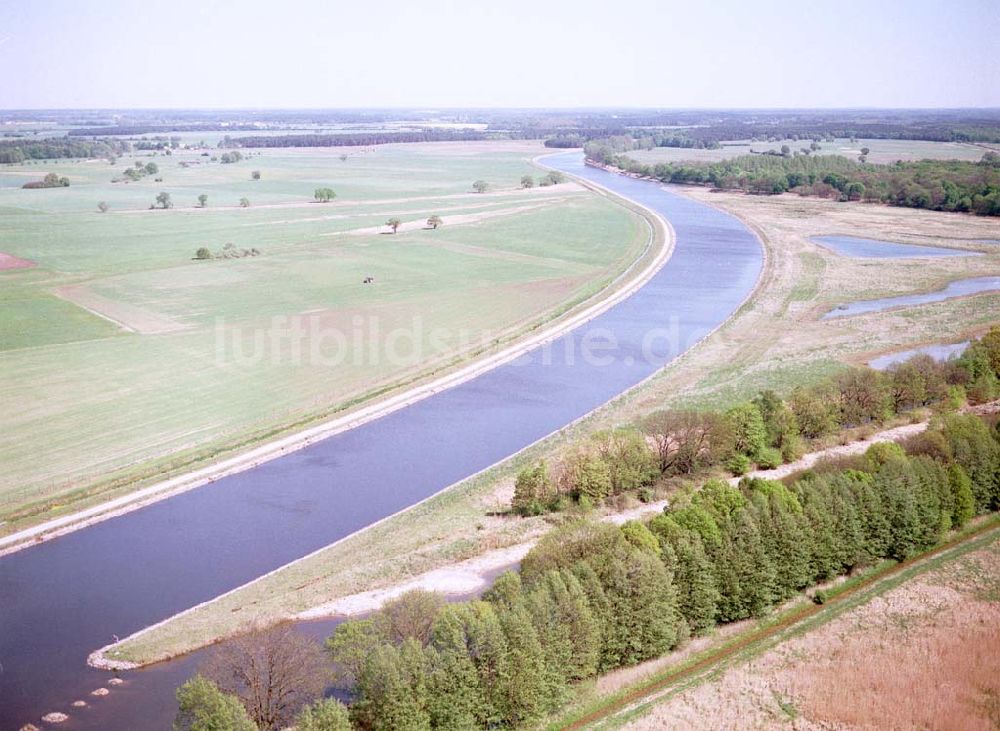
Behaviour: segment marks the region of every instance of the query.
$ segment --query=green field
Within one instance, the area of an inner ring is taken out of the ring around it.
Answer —
[[[195,151],[136,158],[158,164],[160,172],[135,183],[111,183],[135,158],[0,167],[0,251],[36,262],[37,268],[0,271],[0,366],[4,412],[0,451],[0,521],[55,515],[85,487],[113,484],[116,489],[299,424],[524,331],[594,293],[639,255],[648,237],[644,222],[632,212],[572,183],[525,191],[517,188],[522,174],[542,175],[529,161],[544,149],[533,143],[434,143],[348,149],[277,149],[231,165],[214,162]],[[262,254],[238,259],[193,260],[197,248],[220,251],[227,242]],[[69,188],[22,190],[20,185],[50,171],[71,178]],[[400,334],[397,351],[357,355],[353,343],[383,342],[394,331]],[[147,210],[159,191],[170,192],[174,209]],[[313,202],[313,190],[331,186],[338,197],[327,205]],[[431,213],[443,216],[443,227],[428,231],[422,224]],[[382,224],[393,215],[404,223],[394,236]],[[480,178],[491,184],[489,193],[475,194],[470,184]],[[271,339],[294,325],[304,334],[297,338]],[[196,208],[199,194],[208,195],[207,208]],[[107,214],[96,211],[99,200],[110,205]],[[238,207],[240,197],[250,198],[250,208]]]
[[[953,159],[977,161],[993,146],[964,143],[911,140],[873,139],[858,139],[853,142],[846,138],[839,138],[832,142],[820,142],[821,148],[811,154],[822,155],[841,155],[855,160],[861,153],[861,149],[867,147],[870,151],[867,162],[885,165],[899,160],[905,161],[927,159]],[[779,151],[783,145],[788,145],[793,152],[810,146],[811,140],[789,140],[775,142],[742,140],[722,143],[719,149],[695,149],[660,147],[649,150],[634,150],[624,154],[640,162],[651,164],[663,162],[715,162],[744,155],[772,150]]]

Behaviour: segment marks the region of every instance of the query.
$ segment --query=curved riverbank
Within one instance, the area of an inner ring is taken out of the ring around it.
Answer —
[[[117,634],[124,636],[311,553],[407,507],[527,447],[638,384],[694,345],[732,314],[756,285],[763,261],[758,240],[734,218],[665,191],[658,186],[607,175],[594,180],[671,219],[677,234],[674,255],[645,285],[580,328],[496,368],[411,405],[244,472],[221,478],[211,490],[193,490],[0,560],[0,582],[11,589],[11,608],[0,617],[0,652],[6,659],[0,690],[9,701],[0,714],[13,725],[31,719],[35,709],[73,695],[80,685],[95,682],[83,664],[88,653]],[[596,331],[613,335],[615,342],[597,362],[578,356]],[[589,176],[576,155],[557,156],[560,169]]]

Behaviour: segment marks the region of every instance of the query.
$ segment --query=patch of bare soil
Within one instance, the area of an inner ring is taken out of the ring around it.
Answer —
[[[27,268],[32,268],[38,265],[35,262],[8,254],[0,252],[0,271]]]
[[[847,613],[807,635],[790,640],[746,664],[726,671],[721,677],[672,697],[626,727],[632,729],[732,729],[755,728],[833,729],[957,729],[968,731],[995,729],[1000,725],[1000,558],[1000,546],[992,544],[911,581]]]
[[[187,329],[188,326],[161,315],[130,304],[113,300],[98,294],[83,285],[74,285],[56,288],[54,292],[57,296],[117,325],[125,330],[142,334],[161,334]]]

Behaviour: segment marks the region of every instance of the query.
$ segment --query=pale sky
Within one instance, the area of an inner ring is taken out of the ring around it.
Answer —
[[[1000,107],[1000,0],[836,0],[784,2],[773,0],[640,0],[490,0],[179,0],[132,2],[125,0],[0,0],[0,108],[87,108],[598,107]]]

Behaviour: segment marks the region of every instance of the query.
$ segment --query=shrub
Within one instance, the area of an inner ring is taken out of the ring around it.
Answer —
[[[213,257],[209,249],[205,247],[201,247],[196,251],[195,258],[200,260],[204,260],[213,258]]]
[[[782,464],[782,455],[779,450],[773,447],[765,447],[759,451],[757,458],[757,464],[762,469],[769,470],[774,469]]]
[[[730,456],[726,461],[726,469],[730,471],[734,476],[741,476],[745,474],[750,470],[751,464],[750,458],[743,454],[738,453]]]
[[[542,513],[552,502],[556,495],[555,486],[549,475],[548,467],[542,460],[535,465],[521,470],[517,475],[512,503],[512,509],[516,512],[523,515],[537,515]]]

